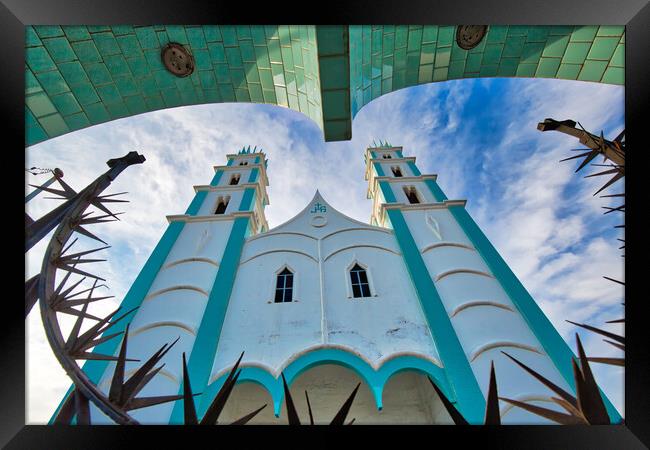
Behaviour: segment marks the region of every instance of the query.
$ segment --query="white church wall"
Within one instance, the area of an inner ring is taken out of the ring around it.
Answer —
[[[404,352],[425,355],[439,362],[439,358],[401,256],[384,250],[365,247],[355,247],[339,252],[324,262],[325,319],[328,330],[328,343],[343,345],[354,349],[376,364],[380,361],[394,354]],[[370,283],[371,297],[353,298],[349,270],[356,262],[366,269]],[[374,237],[380,233],[371,233]]]
[[[248,166],[243,166],[235,165],[230,169],[224,170],[218,183],[217,186],[223,187],[224,186],[230,186],[230,181],[233,175],[238,174],[240,175],[239,182],[238,184],[242,184],[247,183],[252,169]]]
[[[399,253],[400,251],[395,239],[391,231],[380,228],[367,228],[355,227],[353,228],[347,228],[340,230],[333,230],[322,239],[321,248],[321,254],[324,260],[331,256],[336,252],[354,245],[359,246],[365,245],[382,247],[394,252]]]
[[[412,236],[421,252],[428,246],[436,243],[443,242],[459,243],[471,247],[473,247],[470,241],[455,220],[452,214],[445,208],[436,208],[438,209],[418,210],[403,210],[404,217],[409,226]]]
[[[220,221],[198,222],[189,222],[185,223],[182,231],[173,246],[163,266],[189,258],[208,258],[214,262],[219,263],[228,240],[232,226],[232,220],[218,220]]]
[[[211,379],[222,370],[232,365],[237,359],[242,351],[246,351],[242,364],[258,363],[273,371],[278,369],[287,359],[305,349],[322,342],[320,288],[318,263],[312,259],[303,255],[291,252],[267,253],[239,266],[225,318],[211,375]],[[274,299],[277,274],[287,265],[294,274],[294,301],[286,303],[275,303]]]
[[[289,250],[305,253],[307,255],[311,256],[314,260],[318,260],[318,241],[314,238],[310,236],[302,234],[278,232],[260,234],[248,239],[244,247],[240,261],[243,262],[263,253],[276,251]]]
[[[244,188],[240,188],[238,189],[215,191],[208,191],[205,199],[198,211],[197,215],[204,215],[208,216],[213,215],[217,207],[218,199],[219,197],[230,196],[229,202],[225,211],[225,214],[229,214],[238,211],[240,206],[244,190]]]
[[[436,203],[437,201],[426,185],[423,181],[391,181],[390,184],[397,202],[406,204],[410,204],[410,203],[404,191],[404,187],[415,187],[420,203]],[[398,177],[394,180],[400,180]]]
[[[209,293],[215,278],[218,266],[213,259],[191,260],[193,259],[183,259],[171,263],[172,265],[165,265],[160,271],[160,276],[157,276],[151,286],[149,296],[161,291],[178,286],[191,286]]]

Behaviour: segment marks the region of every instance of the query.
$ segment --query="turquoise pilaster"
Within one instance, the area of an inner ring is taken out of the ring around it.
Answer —
[[[401,211],[397,209],[388,209],[387,213],[393,228],[412,282],[420,302],[432,336],[444,366],[451,390],[457,398],[457,408],[470,424],[483,424],[486,403],[466,356],[442,302]]]
[[[575,356],[567,344],[528,292],[466,210],[464,206],[456,205],[450,205],[449,210],[461,227],[488,266],[491,271],[516,307],[562,376],[575,392],[575,384],[571,360]],[[603,399],[612,422],[617,423],[621,420],[621,416],[601,390]]]

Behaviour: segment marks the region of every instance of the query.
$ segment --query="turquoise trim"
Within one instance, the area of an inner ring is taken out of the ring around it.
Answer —
[[[140,306],[149,289],[183,228],[185,222],[171,222],[156,246],[121,303],[120,307],[123,312]],[[88,360],[83,364],[82,369],[94,384],[98,384],[108,365],[108,361]],[[92,353],[114,355],[123,340],[114,338],[95,347]],[[124,319],[112,327],[109,332],[114,333],[124,331],[129,321]],[[74,388],[71,387],[55,411],[49,423],[52,424],[59,410]]]
[[[420,176],[421,174],[414,162],[410,161],[408,161],[407,164],[414,176]]]
[[[458,401],[458,409],[470,424],[483,424],[486,402],[463,349],[450,321],[447,313],[401,211],[396,209],[389,209],[387,212],[392,225],[412,282],[419,299],[432,336],[441,358],[452,389]]]
[[[380,181],[379,184],[382,193],[384,198],[386,201],[386,203],[396,203],[397,201],[391,188],[389,183],[386,181]]]
[[[255,189],[253,188],[247,188],[245,190],[240,204],[239,211],[250,211],[253,204],[253,202],[255,194]]]
[[[218,170],[211,181],[210,185],[213,186],[217,186],[224,171],[220,170]]]
[[[399,356],[384,363],[377,371],[364,360],[351,352],[340,348],[320,348],[305,353],[289,364],[283,371],[289,387],[303,372],[317,366],[327,364],[336,364],[352,370],[365,382],[374,395],[377,408],[382,409],[382,397],[385,384],[395,374],[404,371],[413,370],[429,375],[436,384],[451,401],[455,401],[455,396],[450,388],[443,370],[432,362],[412,355]],[[264,387],[272,397],[275,415],[279,418],[284,397],[284,391],[281,377],[276,378],[269,372],[259,367],[243,367],[238,382],[254,382]],[[206,387],[197,410],[202,416],[223,384],[228,374],[227,372]]]
[[[441,202],[448,199],[446,196],[434,180],[430,179],[425,179],[427,180],[423,180],[428,187],[437,202]]]
[[[207,303],[192,349],[188,363],[188,370],[190,375],[193,392],[204,392],[208,382],[218,344],[221,331],[239,263],[246,233],[249,223],[249,217],[239,217],[234,220],[229,238],[214,282]],[[182,424],[184,419],[183,400],[175,402],[169,424]],[[179,394],[183,393],[181,383]]]
[[[257,178],[259,173],[259,169],[255,168],[254,167],[251,171],[248,181],[248,183],[252,183],[257,181]]]
[[[374,162],[373,165],[375,169],[377,176],[383,177],[385,174],[382,167],[380,163]]]
[[[396,153],[399,158],[403,158],[402,150],[396,150]]]
[[[234,159],[233,158],[229,158],[227,164],[227,166],[232,166],[234,161]]]
[[[571,360],[575,356],[567,344],[497,251],[463,206],[450,204],[449,209],[472,243],[519,311],[534,334],[565,380],[575,392],[575,384]],[[601,391],[602,396],[612,423],[618,423],[622,418],[605,394]]]

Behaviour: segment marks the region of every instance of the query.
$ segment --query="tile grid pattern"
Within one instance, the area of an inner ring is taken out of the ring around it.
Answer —
[[[251,102],[277,104],[302,112],[322,127],[322,117],[315,28],[310,26],[154,26],[26,26],[26,145],[31,145],[62,134],[96,124],[153,110],[192,104],[227,102]],[[168,42],[177,42],[187,47],[195,60],[195,69],[191,77],[179,78],[165,70],[160,57],[161,47]]]
[[[460,48],[455,42],[456,26],[367,26],[350,26],[351,103],[353,117],[366,104],[382,95],[408,86],[444,80],[475,77],[526,77],[570,79],[624,85],[624,26],[490,26],[487,34],[477,47],[468,51]]]

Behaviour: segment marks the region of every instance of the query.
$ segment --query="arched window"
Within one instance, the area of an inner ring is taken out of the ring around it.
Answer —
[[[240,178],[240,174],[234,174],[231,176],[230,183],[228,184],[233,185],[237,185],[239,182]]]
[[[390,159],[392,158],[390,154],[384,154],[382,155],[383,159]]]
[[[411,204],[417,204],[421,203],[416,189],[412,186],[408,186],[403,187],[405,194]]]
[[[403,176],[401,171],[400,167],[396,166],[392,166],[391,169],[395,177],[401,177]]]
[[[243,166],[248,165],[248,161],[242,161],[238,164],[241,166]]]
[[[215,211],[215,214],[224,214],[228,205],[230,197],[226,197],[219,197],[217,207]]]
[[[292,302],[293,282],[293,273],[289,269],[285,268],[278,274],[276,284],[275,297],[274,301],[277,303],[286,302]]]
[[[353,295],[355,298],[364,297],[371,297],[370,289],[367,275],[366,270],[362,268],[359,264],[355,264],[350,271],[350,273]]]

